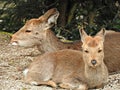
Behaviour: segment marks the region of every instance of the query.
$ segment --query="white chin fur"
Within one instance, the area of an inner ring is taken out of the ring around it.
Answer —
[[[37,87],[38,83],[35,81],[30,82],[31,85],[36,85]]]
[[[12,45],[19,45],[15,42],[13,42]]]
[[[26,77],[29,70],[30,69],[26,69],[23,71],[23,75]]]

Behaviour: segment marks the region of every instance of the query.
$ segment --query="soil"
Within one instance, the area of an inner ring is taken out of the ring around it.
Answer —
[[[3,33],[1,34],[0,32],[0,90],[52,90],[52,88],[48,86],[32,86],[24,83],[22,79],[23,78],[23,74],[22,73],[25,68],[33,61],[36,56],[40,54],[40,52],[35,48],[26,48],[13,46],[9,45],[10,37],[10,35],[8,34]],[[120,90],[120,73],[114,73],[116,74],[109,75],[108,83],[103,87],[105,88],[97,89],[98,90]],[[61,90],[63,89],[58,89]]]

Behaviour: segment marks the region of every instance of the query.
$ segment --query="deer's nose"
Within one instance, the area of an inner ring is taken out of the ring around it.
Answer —
[[[91,61],[92,65],[94,65],[98,62],[94,59]]]
[[[18,45],[18,41],[12,41],[12,43],[10,44],[14,45]]]

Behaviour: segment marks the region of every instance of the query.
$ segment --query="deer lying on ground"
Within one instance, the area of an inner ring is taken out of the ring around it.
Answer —
[[[45,14],[40,17],[36,19],[32,19],[27,22],[26,23],[21,29],[12,36],[12,40],[11,41],[12,45],[17,45],[26,47],[30,47],[37,46],[39,51],[43,52],[42,53],[55,51],[67,48],[79,50],[81,47],[80,48],[81,44],[82,43],[77,42],[71,43],[65,43],[60,41],[50,29],[54,24],[56,24],[58,16],[59,16],[59,13],[56,8],[55,8],[48,10]]]
[[[103,86],[107,81],[108,75],[108,71],[106,65],[105,65],[103,60],[104,58],[104,46],[103,46],[105,30],[103,29],[94,37],[88,36],[85,31],[81,29],[80,31],[82,39],[83,44],[82,47],[83,51],[71,50],[72,49],[59,50],[55,52],[52,52],[46,53],[38,57],[37,56],[37,60],[34,60],[31,64],[24,72],[25,77],[24,78],[25,82],[34,85],[47,85],[57,88],[57,86],[62,87],[60,88],[79,90],[86,90],[89,88],[99,88]]]
[[[17,45],[26,47],[30,47],[37,46],[39,51],[43,52],[51,52],[63,49],[71,49],[80,50],[81,48],[81,41],[72,43],[64,43],[59,40],[50,29],[53,25],[54,24],[56,24],[58,16],[59,16],[59,11],[58,13],[57,9],[53,8],[53,9],[48,10],[45,14],[40,17],[36,19],[32,19],[27,22],[26,23],[21,29],[12,36],[11,42],[13,45]],[[106,42],[104,43],[105,45],[105,63],[107,66],[110,73],[115,72],[116,72],[120,71],[120,33],[112,31],[106,31],[110,33],[107,33],[106,36]]]
[[[105,50],[105,60],[104,58],[105,63],[107,66],[110,73],[115,72],[120,72],[120,32],[108,31],[106,32],[106,36],[105,40],[106,42],[104,44],[105,48],[104,46]]]

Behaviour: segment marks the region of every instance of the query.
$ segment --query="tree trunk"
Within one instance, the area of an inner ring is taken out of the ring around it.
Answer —
[[[60,13],[60,15],[58,21],[58,26],[62,27],[66,27],[65,26],[67,22],[67,17],[66,19],[68,12],[67,13],[68,0],[59,0],[59,5],[58,9]]]
[[[75,4],[71,3],[73,4],[70,10],[70,12],[68,16],[67,24],[69,24],[72,20],[74,16],[74,13],[76,9],[78,3],[73,3]]]

